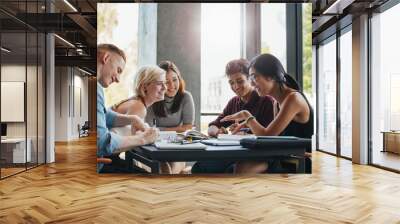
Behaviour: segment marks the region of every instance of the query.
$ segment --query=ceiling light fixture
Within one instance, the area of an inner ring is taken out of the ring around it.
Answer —
[[[354,0],[337,0],[327,8],[322,14],[325,15],[335,15],[342,14],[344,9],[354,2]]]
[[[58,38],[58,39],[62,41],[73,48],[75,48],[75,45],[74,45],[65,39],[60,36],[56,34],[53,35]]]
[[[1,47],[1,51],[3,51],[7,53],[10,53],[12,51],[4,47]]]
[[[67,1],[69,0],[64,0],[64,3],[68,5],[74,12],[78,12],[78,10],[69,2]]]
[[[84,73],[90,76],[92,75],[92,74],[85,70],[78,67],[77,66],[78,70],[79,70]]]

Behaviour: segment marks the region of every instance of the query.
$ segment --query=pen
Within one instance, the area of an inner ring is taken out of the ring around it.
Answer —
[[[250,128],[240,128],[242,129],[238,130],[246,133],[250,131]]]
[[[156,127],[157,123],[157,121],[154,117],[153,122],[153,127]]]

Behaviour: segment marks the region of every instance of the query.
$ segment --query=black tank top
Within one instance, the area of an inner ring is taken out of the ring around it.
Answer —
[[[289,123],[289,124],[280,135],[283,136],[292,136],[311,139],[312,136],[314,131],[314,127],[313,120],[314,122],[313,115],[313,110],[309,102],[305,96],[302,92],[296,91],[297,92],[298,92],[303,96],[307,103],[310,112],[308,121],[305,123],[300,123],[293,120]]]

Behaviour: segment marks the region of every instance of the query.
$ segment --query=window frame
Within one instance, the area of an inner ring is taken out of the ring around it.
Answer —
[[[315,73],[316,77],[316,94],[315,92],[316,100],[316,151],[322,152],[331,155],[348,160],[352,161],[352,158],[342,155],[341,150],[341,115],[340,117],[341,109],[340,107],[341,103],[341,91],[340,86],[341,82],[340,49],[341,36],[348,32],[352,32],[352,23],[348,16],[346,16],[341,20],[342,26],[334,32],[330,32],[330,35],[325,36],[316,43],[316,53],[315,51],[316,59],[316,69]],[[320,85],[319,64],[319,53],[318,48],[323,44],[329,43],[331,41],[336,41],[336,104],[336,152],[332,153],[320,148],[319,133],[320,135],[319,124],[319,113],[321,109],[319,99],[320,94],[318,90]],[[337,27],[335,24],[333,26]]]

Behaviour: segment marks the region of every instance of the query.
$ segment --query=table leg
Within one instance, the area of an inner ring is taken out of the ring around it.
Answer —
[[[160,171],[160,162],[156,161],[153,161],[151,166],[151,170],[152,174],[158,174],[162,173]]]
[[[299,157],[298,160],[299,164],[298,162],[298,168],[297,173],[303,173],[304,175],[305,171],[305,157]]]
[[[133,163],[133,159],[134,159],[132,155],[132,152],[126,152],[125,154],[126,158],[125,159],[127,163],[127,169],[131,172],[133,172],[134,168]]]
[[[132,162],[131,162],[133,158],[134,159],[146,165],[151,168],[151,173],[154,174],[160,174],[160,162],[155,160],[152,160],[141,155],[137,153],[133,152],[129,152],[130,155],[129,160],[130,158],[130,163],[133,166]]]

